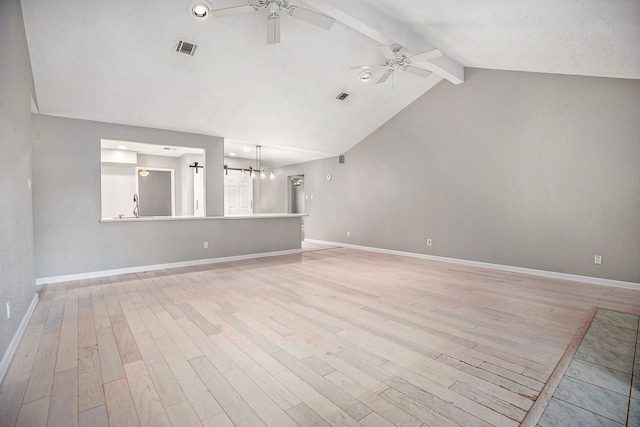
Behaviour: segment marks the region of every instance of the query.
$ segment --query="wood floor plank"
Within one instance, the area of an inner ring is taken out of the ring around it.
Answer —
[[[205,356],[201,356],[190,360],[189,362],[224,410],[227,416],[232,420],[235,425],[260,426],[267,426],[262,420],[229,383],[225,378]]]
[[[183,303],[176,306],[206,335],[212,335],[220,333],[219,329],[205,318],[198,310],[188,303]]]
[[[359,422],[366,427],[395,427],[395,425],[381,416],[374,412],[368,415]]]
[[[100,363],[103,382],[107,383],[124,377],[125,375],[124,370],[113,332],[112,327],[105,327],[97,330],[96,333],[100,358]]]
[[[46,426],[49,412],[50,397],[46,397],[41,399],[26,403],[22,405],[15,427],[25,427]],[[1,421],[0,425],[5,425]]]
[[[97,345],[97,341],[95,329],[95,323],[93,310],[93,306],[91,298],[91,292],[90,288],[85,286],[78,289],[78,347],[81,348]]]
[[[148,331],[147,330],[146,326],[136,309],[132,301],[127,298],[129,298],[128,293],[124,295],[119,295],[120,302],[123,312],[128,324],[130,331],[134,335]]]
[[[50,396],[52,387],[56,361],[59,335],[59,330],[42,335],[31,374],[29,378],[27,389],[24,398],[24,402],[28,402]]]
[[[109,427],[109,423],[106,405],[101,405],[79,413],[78,418],[78,427]]]
[[[78,350],[78,321],[77,316],[66,318],[64,318],[61,327],[56,364],[55,372],[65,371],[69,369],[77,368]]]
[[[221,333],[210,338],[235,362],[237,366],[250,376],[250,377],[263,392],[281,408],[286,410],[301,403],[300,399],[285,388],[280,382],[276,380],[272,373],[265,369],[265,365],[257,362],[252,356],[256,358],[256,350],[252,348],[249,354],[246,353],[228,338]],[[281,372],[285,369],[282,365],[278,364],[281,369],[277,369],[274,374]],[[263,360],[270,355],[265,355],[257,358]],[[271,359],[274,363],[278,363],[275,359]]]
[[[191,358],[202,356],[203,353],[194,342],[184,331],[171,315],[167,312],[163,312],[156,313],[156,316],[171,338],[177,345],[180,350],[184,355],[186,359],[193,359]]]
[[[78,388],[79,392],[78,405],[78,411],[83,412],[89,409],[99,406],[104,405],[105,401],[103,389],[102,370],[101,371],[100,356],[98,350],[98,346],[95,345],[79,349],[78,364]]]
[[[298,377],[289,370],[277,375],[277,379],[285,385],[290,391],[298,396],[306,406],[316,413],[331,425],[343,427],[344,426],[353,427],[358,425],[358,422],[334,403]]]
[[[215,345],[203,331],[199,328],[188,318],[176,320],[181,328],[211,362],[213,362],[219,372],[225,372],[237,368],[234,362],[226,356],[224,352]]]
[[[109,427],[131,427],[140,426],[140,424],[135,407],[126,378],[123,378],[104,384],[104,391],[109,423]]]
[[[221,413],[204,421],[203,424],[206,427],[237,427],[231,420],[226,413]]]
[[[198,416],[201,420],[205,420],[214,416],[222,412],[223,410],[184,356],[178,347],[171,338],[165,337],[156,342],[159,349],[185,394],[188,400]]]
[[[158,392],[160,398],[166,407],[188,400],[179,384],[163,357],[149,333],[145,332],[134,336],[136,342],[141,353],[147,369]]]
[[[113,331],[122,363],[125,364],[140,360],[142,356],[141,356],[126,319],[122,313],[118,313],[110,316]]]
[[[268,426],[275,427],[286,426],[295,427],[298,425],[272,400],[240,369],[236,369],[225,373],[223,375],[229,383],[244,399],[253,409],[257,414]]]
[[[8,383],[3,383],[0,388],[0,427],[6,427],[13,426],[18,418],[23,401],[23,397],[27,388],[28,380]],[[31,401],[41,400],[42,399],[34,399]]]
[[[340,388],[356,398],[372,410],[387,419],[392,420],[398,425],[407,426],[418,426],[422,425],[422,421],[418,420],[396,406],[392,404],[350,378],[339,371],[335,371],[325,377],[330,381]],[[359,421],[362,423],[364,418],[367,418],[370,414]]]
[[[124,365],[127,380],[136,409],[137,415],[141,425],[156,426],[171,426],[171,424],[149,374],[143,361],[139,360]]]
[[[298,346],[302,347],[329,366],[335,371],[336,370],[352,379],[376,394],[382,392],[389,386],[368,373],[343,360],[335,355],[329,353],[320,346],[305,340],[296,334],[289,336],[289,339],[294,340]]]
[[[107,328],[111,326],[110,322],[109,315],[102,291],[101,285],[96,284],[92,284],[90,287],[92,305],[92,309],[94,317],[94,322],[96,330],[104,328]]]
[[[287,414],[294,420],[296,421],[299,426],[312,427],[330,427],[331,425],[304,403],[301,403],[287,410]]]
[[[47,426],[64,426],[73,427],[78,425],[78,396],[77,373],[77,368],[73,368],[65,371],[59,372],[55,374],[48,415]]]
[[[273,357],[277,359],[293,373],[304,381],[309,384],[318,392],[330,400],[355,420],[359,420],[370,413],[371,409],[369,408],[322,376],[313,371],[313,370],[284,351],[273,353]]]
[[[185,401],[167,408],[166,411],[173,426],[190,427],[200,427],[203,425],[200,419],[194,410],[189,403],[190,402]]]

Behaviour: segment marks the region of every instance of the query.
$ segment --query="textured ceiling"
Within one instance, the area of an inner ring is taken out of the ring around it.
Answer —
[[[293,149],[286,163],[344,153],[436,84],[460,83],[463,67],[468,67],[640,79],[640,0],[542,0],[537,2],[470,0],[453,2],[442,0],[303,0],[291,2],[332,15],[337,21],[330,30],[320,29],[289,16],[281,16],[281,44],[266,45],[266,14],[256,12],[197,21],[189,16],[189,1],[179,0],[138,1],[22,0],[39,110],[45,114],[222,136],[234,140],[234,144],[262,144],[264,156],[273,147]],[[361,83],[353,66],[382,63],[384,59],[377,45],[398,42],[415,54],[437,46],[445,55],[428,66],[435,72],[427,80],[405,72],[396,72],[385,84]],[[199,44],[194,57],[175,53],[173,49],[178,38]],[[342,91],[352,94],[345,102],[334,99]],[[220,8],[222,0],[212,3]]]

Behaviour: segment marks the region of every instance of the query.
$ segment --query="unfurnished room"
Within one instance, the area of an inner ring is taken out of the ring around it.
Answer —
[[[465,427],[640,426],[640,4],[637,0],[449,1],[437,0],[162,0],[154,1],[0,0],[0,426],[162,426],[245,427],[264,426]]]

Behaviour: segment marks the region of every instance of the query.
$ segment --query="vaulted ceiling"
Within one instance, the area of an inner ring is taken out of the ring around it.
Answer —
[[[22,0],[39,112],[43,114],[223,136],[237,145],[260,143],[267,158],[270,148],[292,151],[286,162],[333,156],[344,153],[436,84],[463,84],[465,67],[636,79],[640,79],[640,4],[639,0],[542,0],[538,1],[488,0],[290,0],[291,3],[329,15],[337,20],[328,31],[281,13],[281,43],[267,44],[267,14],[262,11],[197,20],[190,15],[190,0],[59,0]],[[408,55],[438,47],[444,56],[420,65],[434,72],[427,79],[398,70],[385,83],[375,84],[384,69],[373,68],[374,78],[366,84],[359,80],[356,66],[382,64],[385,60],[378,46],[399,43]],[[174,48],[178,39],[198,44],[194,57],[176,52]],[[237,3],[233,0],[211,0],[215,9]],[[342,102],[335,97],[343,91],[351,95]]]

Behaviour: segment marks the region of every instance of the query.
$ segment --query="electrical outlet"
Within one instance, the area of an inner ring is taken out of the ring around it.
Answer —
[[[10,302],[8,302],[6,303],[7,319],[9,319],[11,314],[10,309]]]
[[[205,241],[203,244],[204,249],[208,249],[209,245],[208,246],[208,242]]]
[[[432,241],[431,239],[427,239],[427,246],[431,246],[432,245]]]
[[[594,263],[597,264],[602,264],[602,256],[600,255],[595,255],[594,259]]]

